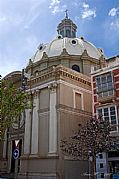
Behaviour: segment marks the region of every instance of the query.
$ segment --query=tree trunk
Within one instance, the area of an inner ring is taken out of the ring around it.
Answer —
[[[96,179],[97,178],[96,175],[96,157],[94,156],[92,157],[91,168],[91,177],[89,178],[93,179]]]

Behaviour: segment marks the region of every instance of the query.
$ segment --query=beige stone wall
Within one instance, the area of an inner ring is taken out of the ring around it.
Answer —
[[[61,59],[61,64],[64,66],[69,68],[70,62],[70,60],[68,59]]]
[[[43,88],[45,89],[40,90],[40,98],[39,98],[40,100],[39,104],[40,102],[40,106],[39,109],[41,110],[50,108],[49,107],[49,89],[47,88]]]
[[[78,129],[78,124],[83,124],[83,126],[90,117],[88,115],[82,114],[72,110],[72,111],[66,109],[62,109],[59,114],[60,116],[60,140],[65,137],[68,137],[72,135],[73,133],[73,131],[77,131]]]
[[[42,156],[47,155],[48,151],[48,128],[49,112],[49,98],[50,100],[49,96],[50,98],[49,94],[49,90],[48,88],[44,88],[40,90],[39,105],[39,125],[38,123],[39,127],[39,135],[38,133],[39,137],[38,142],[39,154]]]
[[[83,72],[85,75],[89,75],[91,71],[91,62],[87,60],[84,60],[83,63]]]
[[[75,94],[76,92],[80,94],[81,94],[82,98],[82,110],[89,111],[87,112],[92,112],[92,97],[91,93],[89,93],[84,90],[84,91],[77,88],[75,88],[68,86],[65,84],[60,84],[60,85],[59,89],[60,87],[59,100],[59,104],[61,104],[72,107],[72,108],[76,108],[75,105],[76,100],[75,97],[76,97]]]
[[[21,158],[21,162],[20,173],[24,173],[22,174],[26,173],[27,170],[29,174],[29,175],[33,173],[39,174],[39,176],[42,175],[40,176],[44,175],[45,177],[46,173],[48,176],[48,174],[50,175],[56,173],[57,169],[57,160],[59,159],[55,158],[54,159],[49,157],[50,158],[46,158],[40,157],[40,156],[36,158],[35,155],[33,158],[33,156],[29,158],[25,158],[23,157]]]
[[[70,87],[66,86],[62,84],[60,84],[60,92],[59,96],[60,94],[60,99],[59,104],[63,104],[64,105],[73,107],[73,89]]]
[[[39,116],[39,155],[42,156],[47,156],[48,152],[48,124],[49,116],[49,112],[44,112],[46,113],[40,113]]]
[[[88,112],[91,112],[92,114],[92,94],[89,94],[84,92],[84,96],[83,94],[84,98],[83,97],[84,101],[84,110]]]

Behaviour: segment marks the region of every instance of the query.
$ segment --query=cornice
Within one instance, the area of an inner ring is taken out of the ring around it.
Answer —
[[[91,87],[91,81],[90,77],[87,76],[83,74],[77,72],[71,69],[65,67],[61,65],[57,65],[59,66],[54,67],[56,66],[53,66],[44,70],[40,71],[38,75],[39,76],[33,77],[32,75],[32,77],[29,81],[28,79],[28,84],[29,88],[35,85],[37,86],[37,84],[42,83],[45,81],[50,80],[48,79],[53,79],[57,80],[62,78],[66,78],[71,80],[76,81],[83,84],[88,86]]]
[[[61,104],[60,104],[56,106],[58,112],[59,111],[64,111],[70,113],[74,113],[81,116],[90,116],[91,118],[92,114],[92,113],[84,110],[73,108],[72,107]]]

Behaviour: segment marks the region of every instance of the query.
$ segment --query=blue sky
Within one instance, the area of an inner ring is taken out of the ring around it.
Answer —
[[[36,51],[39,44],[49,42],[57,36],[56,28],[59,22],[63,19],[65,15],[64,10],[68,9],[69,18],[73,20],[78,26],[77,37],[83,36],[86,40],[92,42],[96,47],[103,48],[106,57],[111,57],[119,54],[119,0],[0,0],[0,74],[3,76],[15,70],[20,70],[26,66],[28,62],[31,57]]]

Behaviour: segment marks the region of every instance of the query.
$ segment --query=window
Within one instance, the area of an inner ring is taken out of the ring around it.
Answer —
[[[73,38],[76,37],[76,34],[73,30],[72,32],[72,36]]]
[[[101,173],[100,176],[102,178],[104,178],[104,173]]]
[[[101,152],[99,155],[100,160],[101,159],[103,158],[103,154]]]
[[[35,76],[38,76],[39,74],[38,70],[36,71],[35,72]]]
[[[78,91],[73,90],[73,96],[74,108],[81,110],[84,110],[83,97],[83,93],[82,93]]]
[[[108,74],[104,74],[100,76],[96,77],[96,81],[97,93],[99,97],[103,97],[110,96],[114,94],[114,89],[112,77],[111,73],[106,73]]]
[[[78,109],[82,109],[82,103],[81,94],[79,93],[75,93],[75,107]]]
[[[72,40],[72,44],[74,45],[78,42],[76,40]]]
[[[97,109],[97,112],[99,117],[103,117],[104,120],[109,121],[111,125],[111,129],[112,131],[116,131],[117,129],[117,123],[118,125],[117,118],[117,107],[115,106],[108,106],[101,108]]]
[[[103,168],[103,163],[100,163],[100,168]]]
[[[74,65],[73,64],[72,69],[78,72],[80,72],[80,67],[78,65]]]
[[[66,37],[70,37],[71,35],[71,33],[69,29],[67,29],[66,32]]]
[[[64,38],[64,31],[62,31],[64,30],[60,31],[60,33]]]

